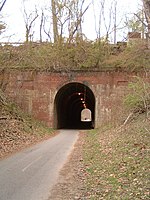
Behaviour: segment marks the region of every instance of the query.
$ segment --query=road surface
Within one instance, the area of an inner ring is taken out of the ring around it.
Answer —
[[[59,134],[54,137],[47,140],[43,142],[33,146],[6,159],[0,160],[0,200],[47,200],[50,194],[50,190],[57,182],[59,171],[63,166],[66,161],[68,156],[73,148],[74,145],[77,140],[79,131],[75,130],[61,130]]]

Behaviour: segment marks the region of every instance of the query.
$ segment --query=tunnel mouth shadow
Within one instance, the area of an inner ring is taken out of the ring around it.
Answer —
[[[86,85],[81,83],[76,82],[72,82],[67,84],[60,88],[55,97],[54,108],[54,125],[56,129],[71,129],[84,130],[93,129],[95,124],[95,97],[91,89]],[[88,122],[86,121],[81,120],[81,113],[83,109],[88,108],[91,112],[91,118]]]

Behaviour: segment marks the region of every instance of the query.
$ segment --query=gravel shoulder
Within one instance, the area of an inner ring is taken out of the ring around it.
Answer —
[[[76,199],[74,200],[84,199],[83,195],[84,189],[84,178],[83,174],[84,172],[83,167],[82,148],[84,143],[85,133],[82,131],[81,130],[78,140],[74,146],[74,148],[72,152],[68,158],[68,160],[60,172],[57,184],[52,188],[49,199],[47,200],[71,200]]]

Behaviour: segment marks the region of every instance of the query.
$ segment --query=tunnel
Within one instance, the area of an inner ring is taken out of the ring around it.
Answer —
[[[94,128],[95,122],[95,99],[94,95],[92,91],[89,87],[84,84],[82,84],[77,82],[73,82],[67,84],[61,88],[59,90],[56,95],[54,105],[54,118],[55,128],[60,129],[90,129]],[[87,120],[81,120],[81,114],[84,108],[90,110],[91,114],[91,119]]]

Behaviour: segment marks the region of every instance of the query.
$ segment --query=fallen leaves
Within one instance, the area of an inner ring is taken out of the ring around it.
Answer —
[[[5,105],[1,100],[0,103],[0,158],[2,158],[10,154],[11,153],[18,151],[23,148],[36,142],[47,136],[51,133],[51,131],[45,128],[45,127],[26,116],[15,106],[5,98],[2,99],[5,99]]]
[[[150,124],[139,122],[134,123],[118,132],[117,129],[113,129],[105,131],[97,130],[92,131],[88,133],[84,147],[84,161],[87,174],[85,182],[86,184],[86,190],[85,195],[86,199],[126,199],[139,199],[148,200],[150,194],[148,185],[150,185],[149,178],[150,173],[149,168],[149,146],[149,142],[150,136],[147,131],[144,131],[146,126],[146,130],[150,129]]]

